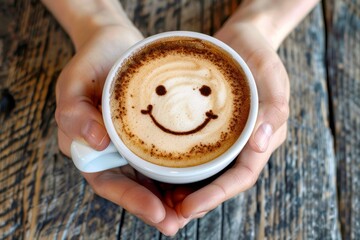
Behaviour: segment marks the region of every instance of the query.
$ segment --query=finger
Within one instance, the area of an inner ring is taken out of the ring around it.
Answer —
[[[152,225],[162,222],[165,218],[166,212],[162,203],[159,198],[154,195],[151,191],[121,173],[122,171],[118,169],[97,173],[82,173],[97,194],[121,206],[131,213],[148,222],[152,223]]]
[[[60,101],[56,109],[55,118],[57,122],[58,126],[62,133],[66,135],[70,139],[74,139],[83,140],[87,142],[91,147],[97,150],[102,150],[109,144],[110,140],[108,135],[103,124],[102,117],[99,111],[93,106],[91,101],[88,100],[84,97],[76,99],[73,99],[73,101]],[[65,151],[69,151],[67,147]]]
[[[165,196],[164,196],[166,204],[170,207],[174,208],[180,203],[189,195],[193,192],[195,191],[195,189],[187,185],[179,185],[172,189],[167,191],[166,192]]]
[[[110,141],[104,126],[101,113],[97,107],[100,105],[102,88],[105,76],[87,61],[81,60],[80,56],[77,54],[64,69],[59,77],[56,87],[57,108],[56,109],[55,116],[59,129],[70,139],[75,139],[85,141],[93,148],[97,150],[102,150],[107,146]],[[69,151],[66,147],[65,152]],[[83,71],[83,69],[87,69],[87,71]]]
[[[153,192],[158,192],[154,190],[155,186],[149,186],[154,182],[150,180],[143,182],[147,187],[140,185],[132,179],[139,175],[136,173],[129,173],[130,169],[125,167],[120,170],[118,169],[110,170],[100,173],[83,173],[84,176],[93,188],[96,193],[101,196],[121,206],[129,212],[135,215],[141,219],[146,223],[155,227],[165,235],[170,236],[175,235],[180,228],[185,225],[186,220],[172,208],[163,203],[161,199],[156,196]],[[122,173],[126,171],[126,176]]]
[[[187,224],[188,220],[177,214],[176,209],[170,207],[165,205],[166,215],[166,216],[163,221],[155,225],[156,228],[165,235],[168,236],[173,236],[183,227]]]
[[[174,236],[180,228],[182,228],[191,220],[183,218],[181,214],[178,214],[176,203],[173,198],[173,194],[178,191],[174,189],[174,185],[157,182],[145,177],[138,173],[137,174],[139,181],[139,176],[145,180],[140,183],[145,186],[162,201],[165,209],[166,213],[164,220],[159,223],[155,224],[149,224],[154,226],[166,236]]]
[[[181,204],[181,213],[184,218],[193,218],[205,214],[233,196],[248,189],[254,185],[261,171],[268,160],[273,150],[277,148],[282,143],[285,138],[286,132],[286,124],[274,134],[274,141],[272,141],[267,151],[263,153],[254,152],[248,144],[241,153],[234,166],[210,184],[191,194],[185,198]]]

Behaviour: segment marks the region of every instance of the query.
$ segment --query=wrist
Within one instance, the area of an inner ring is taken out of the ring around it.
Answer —
[[[63,0],[59,1],[49,0],[42,0],[43,3],[59,22],[72,40],[77,50],[93,35],[102,29],[116,26],[126,30],[127,33],[141,36],[140,32],[136,29],[129,19],[118,1],[114,0],[75,0],[77,1],[69,0]]]
[[[264,0],[245,0],[239,7],[232,17],[228,20],[224,26],[231,29],[238,28],[235,26],[246,24],[251,26],[264,36],[272,47],[272,48],[276,50],[287,36],[319,1],[320,0],[307,0],[299,1],[277,0],[272,1]]]
[[[125,37],[131,39],[141,39],[142,35],[134,25],[125,17],[110,13],[102,12],[92,15],[87,15],[82,17],[78,19],[78,23],[69,29],[68,33],[73,42],[77,51],[79,49],[93,36],[99,34],[106,31],[113,31],[113,34],[121,33]]]

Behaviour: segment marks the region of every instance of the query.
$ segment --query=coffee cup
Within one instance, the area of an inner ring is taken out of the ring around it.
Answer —
[[[258,97],[255,81],[246,63],[231,47],[213,37],[200,33],[185,31],[173,31],[158,34],[140,41],[123,54],[113,66],[108,75],[104,85],[102,99],[102,111],[104,123],[111,140],[109,145],[104,151],[97,151],[78,141],[73,141],[71,145],[71,156],[76,167],[83,172],[97,172],[130,164],[135,169],[146,176],[162,182],[180,184],[195,182],[205,179],[221,171],[237,157],[250,137],[255,125],[258,109]]]

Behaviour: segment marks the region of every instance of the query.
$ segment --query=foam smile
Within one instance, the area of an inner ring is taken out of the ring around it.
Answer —
[[[206,117],[203,123],[191,130],[182,132],[180,131],[174,131],[165,127],[158,122],[152,114],[152,111],[153,107],[151,104],[147,106],[147,110],[141,110],[141,113],[146,115],[147,114],[148,114],[156,126],[160,128],[163,131],[170,134],[177,135],[187,135],[195,133],[203,129],[211,120],[212,119],[217,119],[218,117],[217,115],[213,114],[212,110],[210,110],[205,113]]]

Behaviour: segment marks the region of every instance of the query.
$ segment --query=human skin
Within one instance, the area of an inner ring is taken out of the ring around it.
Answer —
[[[289,80],[285,69],[276,51],[284,39],[319,1],[317,0],[289,1],[285,0],[245,0],[231,17],[214,36],[228,44],[241,55],[253,73],[258,88],[259,98],[259,112],[254,132],[249,141],[231,168],[215,179],[197,184],[183,186],[158,183],[138,173],[128,166],[95,173],[82,173],[97,194],[121,206],[147,223],[155,227],[165,235],[173,235],[192,219],[201,217],[228,199],[252,187],[273,151],[281,145],[286,137],[289,108]],[[109,144],[110,140],[106,132],[99,107],[101,100],[101,93],[106,76],[111,67],[123,52],[143,38],[141,34],[128,18],[117,0],[64,0],[60,1],[42,0],[45,6],[49,9],[72,39],[76,53],[63,70],[58,79],[56,89],[56,97],[57,107],[55,115],[58,126],[58,138],[60,151],[70,157],[70,145],[73,140],[84,141],[94,149],[103,150]]]

